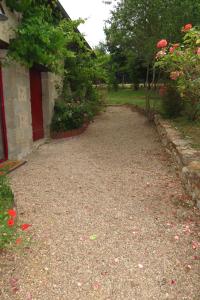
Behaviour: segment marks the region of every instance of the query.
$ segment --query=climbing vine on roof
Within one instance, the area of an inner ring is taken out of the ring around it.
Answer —
[[[15,33],[14,38],[10,40],[10,43],[7,57],[9,61],[15,60],[30,68],[35,65],[41,65],[54,73],[58,73],[62,71],[64,66],[63,61],[67,58],[75,57],[75,53],[72,48],[73,43],[77,43],[81,47],[85,47],[79,32],[76,29],[78,25],[82,22],[81,20],[75,21],[70,20],[63,17],[57,6],[57,1],[37,0],[6,0],[7,6],[13,11],[21,13],[21,18],[17,28],[13,29]]]

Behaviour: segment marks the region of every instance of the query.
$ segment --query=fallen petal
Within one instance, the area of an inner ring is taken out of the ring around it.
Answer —
[[[98,290],[100,288],[100,284],[97,282],[96,281],[93,285],[93,289],[96,290]]]

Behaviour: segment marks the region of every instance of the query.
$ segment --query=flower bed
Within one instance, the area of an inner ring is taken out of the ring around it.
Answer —
[[[60,139],[72,137],[77,136],[83,133],[87,128],[89,124],[89,122],[88,122],[84,124],[81,128],[69,130],[68,131],[54,132],[51,133],[51,138],[54,139]]]
[[[17,245],[27,245],[30,239],[30,237],[28,238],[24,232],[32,225],[24,223],[20,225],[17,219],[17,214],[14,203],[14,196],[13,194],[10,186],[8,180],[5,175],[0,175],[0,252],[5,249],[15,249]]]

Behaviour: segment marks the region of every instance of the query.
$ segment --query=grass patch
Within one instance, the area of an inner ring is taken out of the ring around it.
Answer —
[[[146,92],[147,91],[142,88],[137,91],[131,90],[133,89],[123,88],[125,89],[120,89],[117,91],[108,91],[106,97],[106,103],[110,105],[122,105],[129,104],[136,105],[140,107],[145,108],[146,106]],[[151,106],[153,109],[161,113],[162,112],[161,101],[159,95],[153,90],[149,92]]]
[[[8,209],[12,208],[14,203],[14,197],[8,181],[6,177],[1,175],[0,178],[0,212],[5,211]]]

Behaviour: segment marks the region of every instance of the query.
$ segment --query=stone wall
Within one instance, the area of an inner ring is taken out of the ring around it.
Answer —
[[[33,145],[32,134],[32,121],[30,99],[30,89],[29,74],[29,70],[17,64],[13,64],[12,66],[2,67],[3,87],[5,109],[6,125],[7,129],[8,149],[8,155],[9,159],[19,159],[27,155],[31,150]]]
[[[0,40],[5,41],[3,42],[9,43],[10,38],[12,38],[14,34],[13,28],[14,29],[17,25],[18,21],[20,17],[20,15],[16,13],[13,13],[6,7],[5,2],[4,0],[1,3],[6,15],[8,18],[8,20],[4,22],[1,22],[0,29]]]
[[[157,130],[161,140],[167,151],[171,154],[179,169],[181,178],[184,185],[187,191],[192,197],[194,201],[196,201],[198,207],[200,208],[200,150],[192,149],[190,145],[191,141],[188,139],[183,139],[180,133],[174,128],[166,121],[162,119],[159,115],[155,115],[154,120]]]
[[[33,142],[32,126],[32,122],[30,94],[30,84],[29,69],[28,69],[16,63],[8,66],[2,67],[3,87],[7,133],[8,145],[8,159],[22,159],[34,149],[37,145],[45,142],[46,138],[50,138],[50,127],[53,111],[55,99],[57,98],[57,92],[56,85],[61,81],[59,77],[51,73],[46,72],[42,73],[42,93],[43,115],[43,122],[45,139],[41,140],[38,142]],[[2,62],[6,54],[6,50],[0,50],[0,59]]]
[[[5,114],[7,131],[8,149],[8,159],[21,159],[31,152],[37,145],[45,141],[45,140],[33,143],[32,124],[30,93],[30,84],[29,69],[26,68],[14,62],[12,65],[2,67],[3,88],[5,107]],[[55,99],[57,98],[57,94],[56,85],[60,82],[60,78],[51,73],[45,72],[42,75],[42,94],[43,116],[44,136],[46,138],[50,137],[50,125],[52,117]],[[9,44],[9,40],[13,37],[14,32],[13,30],[17,25],[21,14],[13,13],[6,7],[4,0],[1,3],[8,19],[7,21],[1,22],[0,29],[0,41]],[[0,49],[0,62],[3,62],[6,55],[6,50]]]

